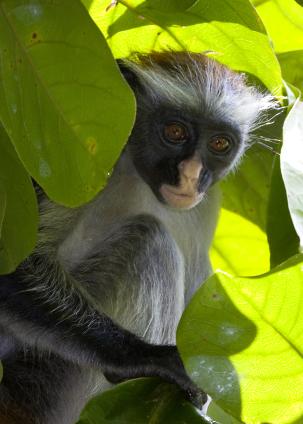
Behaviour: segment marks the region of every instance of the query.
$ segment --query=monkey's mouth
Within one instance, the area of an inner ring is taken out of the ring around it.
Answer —
[[[164,201],[170,206],[174,208],[183,209],[189,209],[195,206],[202,200],[204,193],[199,193],[196,191],[186,191],[177,187],[171,186],[167,184],[163,184],[160,188],[159,191]]]

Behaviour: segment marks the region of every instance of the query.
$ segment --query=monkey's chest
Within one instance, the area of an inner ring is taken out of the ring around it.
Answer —
[[[190,214],[185,220],[178,223],[178,225],[167,223],[168,229],[176,242],[182,254],[184,262],[184,273],[185,301],[187,304],[193,294],[210,275],[212,271],[209,259],[209,252],[210,238],[208,232],[204,230],[204,226],[203,223],[197,214]]]

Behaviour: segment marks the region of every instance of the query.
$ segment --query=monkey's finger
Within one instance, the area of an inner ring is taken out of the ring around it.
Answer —
[[[186,390],[186,397],[196,408],[201,409],[202,409],[203,405],[206,403],[208,398],[206,393],[202,390],[198,388],[193,388],[195,389],[190,389]]]

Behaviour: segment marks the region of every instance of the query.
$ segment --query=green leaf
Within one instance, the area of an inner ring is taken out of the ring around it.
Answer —
[[[267,217],[267,210],[273,169],[275,157],[279,151],[282,137],[283,126],[285,118],[285,114],[274,111],[270,115],[266,117],[264,125],[254,132],[251,138],[252,147],[247,152],[241,164],[234,174],[232,174],[221,184],[224,195],[223,200],[223,206],[228,209],[250,220],[264,230],[266,229]]]
[[[210,278],[197,293],[183,315],[177,332],[177,343],[188,372],[194,381],[207,391],[224,410],[246,423],[255,424],[267,423],[278,424],[302,422],[303,416],[303,255],[297,255],[265,275],[253,278],[235,278],[223,273],[218,273]]]
[[[256,7],[266,2],[271,1],[269,0],[250,0],[252,4]]]
[[[263,22],[272,40],[275,51],[280,53],[283,52],[303,49],[303,8],[294,1],[296,0],[272,0],[264,2],[257,7],[257,11]]]
[[[119,72],[118,68],[102,35],[78,0],[35,0],[28,2],[21,0],[1,0],[0,5],[0,72],[1,76],[0,95],[0,117],[23,163],[28,171],[39,183],[53,200],[69,206],[76,206],[91,199],[105,184],[108,173],[112,168],[130,132],[134,117],[135,104],[133,94]]]
[[[30,178],[24,169],[4,130],[0,124],[0,185],[1,189],[0,196],[2,208],[0,207],[2,222],[2,228],[0,242],[0,273],[8,273],[13,271],[16,267],[33,249],[35,245],[38,222],[38,213],[35,192],[34,192]]]
[[[294,228],[289,211],[288,207],[286,194],[280,168],[280,160],[276,156],[272,178],[267,218],[267,231],[268,241],[270,248],[270,259],[271,267],[276,266],[299,252],[299,239]]]
[[[253,145],[248,151],[243,161],[235,173],[231,175],[221,183],[223,194],[223,206],[211,251],[211,261],[214,269],[220,269],[236,275],[251,276],[263,273],[270,269],[269,252],[269,244],[266,236],[269,204],[273,204],[272,199],[276,194],[271,191],[272,178],[275,156],[275,151],[279,150],[283,124],[285,117],[284,113],[279,115],[275,111],[266,118],[266,122],[274,122],[270,125],[264,125],[255,132],[252,138]]]
[[[180,424],[202,424],[206,422],[198,413],[193,406],[184,400],[184,396],[176,386],[170,384],[164,383],[157,379],[145,379],[141,378],[123,383],[108,391],[107,391],[90,401],[83,411],[77,424]]]
[[[303,102],[298,100],[290,111],[284,124],[284,140],[281,153],[281,169],[282,175],[286,189],[288,205],[295,229],[300,239],[300,245],[303,246]]]
[[[187,50],[195,52],[214,51],[216,59],[236,70],[245,71],[256,76],[271,90],[278,90],[281,86],[281,76],[279,66],[270,45],[262,24],[258,18],[254,9],[248,0],[213,0],[210,7],[209,0],[185,0],[177,2],[173,0],[158,1],[152,0],[120,0],[110,6],[108,0],[88,2],[83,0],[94,20],[103,32],[109,43],[115,56],[122,57],[127,56],[134,51],[145,52],[170,49],[177,50]]]
[[[266,235],[258,226],[240,215],[227,210],[223,208],[220,213],[220,218],[211,249],[211,262],[214,270],[223,270],[238,275],[244,275],[248,276],[260,274],[268,271],[270,266],[269,255],[269,248]]]
[[[303,50],[296,51],[288,52],[278,54],[277,56],[281,67],[283,78],[285,80],[298,88],[303,92]]]
[[[209,406],[207,410],[207,416],[211,419],[220,424],[242,424],[237,420],[233,417],[221,409],[215,402],[211,401]]]
[[[248,152],[243,162],[235,174],[230,175],[221,185],[223,196],[223,204],[218,225],[210,254],[213,268],[223,270],[238,275],[247,276],[260,274],[269,270],[270,263],[269,258],[269,248],[265,231],[266,225],[267,209],[274,157],[273,153],[263,149],[257,142]]]
[[[6,193],[3,187],[2,186],[1,179],[0,182],[0,240],[1,238],[2,227],[3,223],[5,214],[6,206]]]

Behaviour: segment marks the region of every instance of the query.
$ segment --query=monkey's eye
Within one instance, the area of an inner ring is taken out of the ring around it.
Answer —
[[[220,136],[215,136],[211,138],[208,145],[210,150],[216,153],[225,153],[229,150],[231,146],[231,142],[230,139],[224,136],[218,135]]]
[[[175,143],[183,143],[187,141],[189,137],[189,134],[187,128],[182,123],[176,122],[172,122],[164,126],[163,134],[165,139],[170,142]]]

